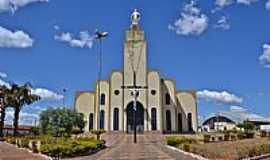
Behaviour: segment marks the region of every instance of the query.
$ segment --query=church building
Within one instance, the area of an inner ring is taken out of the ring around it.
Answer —
[[[124,57],[123,68],[112,72],[108,80],[97,80],[94,92],[88,92],[80,91],[76,93],[75,104],[76,111],[83,114],[86,122],[87,122],[84,131],[88,132],[92,129],[104,129],[107,131],[121,131],[129,133],[135,130],[134,124],[136,124],[136,131],[140,133],[151,131],[156,131],[164,133],[187,133],[196,132],[198,124],[197,105],[196,91],[192,90],[188,91],[177,90],[175,81],[174,80],[163,78],[158,70],[149,70],[147,65],[148,59],[147,45],[144,31],[139,27],[140,14],[136,9],[131,16],[132,23],[130,27],[126,32],[124,44],[123,55]],[[136,118],[134,122],[134,114]]]

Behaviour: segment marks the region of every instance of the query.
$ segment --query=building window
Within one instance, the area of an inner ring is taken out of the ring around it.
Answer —
[[[114,93],[115,95],[119,95],[120,93],[120,91],[119,90],[115,90]]]
[[[93,113],[90,113],[89,116],[89,131],[93,129],[93,125],[94,123],[93,120],[94,122],[94,117]]]
[[[156,95],[156,90],[151,90],[151,94],[153,95]]]
[[[152,130],[157,130],[157,112],[156,108],[152,108],[151,111],[151,122]]]
[[[165,97],[165,101],[166,105],[170,105],[171,100],[170,97],[169,93],[166,93]]]
[[[166,113],[166,127],[167,131],[171,131],[171,114],[170,110],[167,110]]]
[[[104,129],[104,128],[105,124],[104,126],[105,120],[105,113],[103,109],[101,112],[100,110],[100,129]]]
[[[106,97],[104,93],[102,93],[100,99],[100,103],[101,105],[105,105],[105,103]]]
[[[117,108],[115,108],[113,114],[113,130],[119,130],[119,109]]]
[[[192,113],[188,113],[188,117],[187,115],[188,121],[188,130],[189,132],[193,132],[192,121]]]
[[[182,113],[178,113],[178,132],[181,133],[182,131]]]

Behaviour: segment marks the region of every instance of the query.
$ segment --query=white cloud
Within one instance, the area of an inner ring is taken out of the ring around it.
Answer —
[[[56,30],[60,30],[60,26],[56,25],[54,25],[54,29]]]
[[[230,24],[228,23],[228,19],[224,16],[222,16],[217,22],[214,26],[214,28],[219,28],[225,30],[231,29],[230,28]]]
[[[87,47],[88,48],[92,48],[94,40],[95,40],[95,36],[94,35],[90,35],[88,31],[82,31],[81,33],[80,31],[79,37],[75,38],[72,33],[66,32],[62,33],[58,35],[55,35],[55,40],[56,40],[69,43],[70,46],[75,47],[83,48]]]
[[[6,78],[9,76],[5,73],[4,72],[0,72],[0,86],[5,86],[9,88],[10,86],[10,84],[4,80],[2,80]]]
[[[19,7],[23,7],[32,3],[41,2],[47,2],[50,0],[0,0],[0,12],[12,12],[14,13]]]
[[[25,106],[25,108],[23,108],[23,109],[20,113],[19,121],[19,125],[35,125],[35,123],[38,123],[39,119],[39,114],[36,113],[26,112],[25,113],[24,109],[31,106]],[[14,110],[12,108],[8,108],[6,112],[5,123],[6,124],[8,124],[13,125],[14,115]]]
[[[198,97],[209,101],[213,101],[218,103],[229,104],[239,104],[243,102],[243,98],[237,96],[233,94],[226,91],[218,92],[216,91],[205,90],[201,91],[198,91],[197,94]]]
[[[242,112],[247,111],[247,109],[243,107],[239,106],[231,106],[230,109],[231,111],[235,111]]]
[[[175,31],[177,34],[182,35],[199,35],[201,34],[207,29],[208,25],[208,19],[207,15],[202,13],[201,11],[196,5],[194,1],[189,2],[191,3],[185,5],[181,14],[180,18],[179,18],[175,21],[173,25],[169,24],[168,29],[171,30]]]
[[[0,72],[0,78],[7,78],[7,74],[3,72]]]
[[[256,2],[259,0],[237,0],[237,3],[247,5],[251,5],[251,4]]]
[[[232,4],[233,4],[233,0],[216,0],[215,3],[215,5],[219,8],[223,8]]]
[[[270,0],[268,0],[265,4],[265,8],[268,10],[270,10]]]
[[[20,31],[14,31],[14,32],[0,26],[0,48],[23,48],[32,47],[34,41],[31,38],[28,34],[24,32],[19,30]]]
[[[9,88],[10,86],[11,85],[7,82],[1,79],[0,80],[0,86],[5,86]]]
[[[31,93],[39,96],[43,99],[52,100],[60,100],[64,98],[64,96],[49,90],[44,88],[35,88],[37,89],[32,89],[32,92]]]
[[[270,44],[264,44],[263,47],[263,53],[259,58],[260,63],[264,65],[266,67],[270,67]]]

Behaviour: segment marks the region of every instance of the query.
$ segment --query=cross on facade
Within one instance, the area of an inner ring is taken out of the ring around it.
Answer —
[[[136,119],[137,103],[137,99],[139,95],[139,90],[142,89],[147,89],[147,86],[137,86],[136,81],[136,73],[137,72],[133,71],[133,85],[131,86],[122,86],[123,89],[129,89],[131,91],[131,95],[133,98],[133,123],[134,127],[133,125],[134,129],[134,143],[137,143],[136,132],[137,128]]]

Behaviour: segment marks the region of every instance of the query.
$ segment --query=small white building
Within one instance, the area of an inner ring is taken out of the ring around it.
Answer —
[[[204,131],[208,132],[215,131],[220,131],[238,129],[236,124],[242,123],[245,121],[247,121],[253,123],[259,130],[268,128],[270,124],[270,119],[265,118],[262,116],[252,113],[247,112],[247,110],[239,110],[232,109],[225,111],[221,111],[217,113],[214,113],[210,114],[210,116],[204,120],[201,126],[203,132]]]

